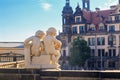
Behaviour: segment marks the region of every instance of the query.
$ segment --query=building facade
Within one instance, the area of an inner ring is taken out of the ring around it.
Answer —
[[[24,60],[24,43],[22,42],[0,42],[0,63],[7,62],[11,62]]]
[[[90,0],[82,0],[83,4],[83,7],[82,10],[78,4],[74,13],[73,10],[71,6],[70,5],[70,1],[68,0],[66,0],[66,3],[63,9],[62,14],[62,33],[60,33],[60,38],[63,44],[62,49],[62,56],[66,56],[66,57],[70,55],[70,49],[72,41],[79,36],[81,38],[82,38],[87,41],[88,44],[91,48],[91,59],[88,60],[87,64],[87,68],[90,69],[119,69],[120,67],[120,0],[117,2],[119,3],[114,6],[110,6],[110,9],[105,10],[101,10],[98,8],[96,8],[96,11],[91,11],[90,8]]]

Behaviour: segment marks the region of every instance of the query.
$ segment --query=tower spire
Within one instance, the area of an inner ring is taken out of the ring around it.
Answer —
[[[70,2],[69,0],[66,0],[66,6],[69,6]]]

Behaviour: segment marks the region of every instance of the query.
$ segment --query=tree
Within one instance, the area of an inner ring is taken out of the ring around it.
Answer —
[[[81,40],[78,36],[78,38],[74,39],[72,43],[71,51],[70,56],[70,64],[74,66],[76,66],[83,67],[85,63],[86,60],[90,58],[90,47],[88,46],[86,41],[82,39]]]

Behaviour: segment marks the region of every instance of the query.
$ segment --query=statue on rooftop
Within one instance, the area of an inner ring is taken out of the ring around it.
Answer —
[[[52,27],[48,29],[46,33],[47,33],[47,34],[44,39],[43,42],[44,40],[44,44],[46,53],[50,55],[51,61],[50,59],[50,64],[55,64],[59,66],[58,61],[61,55],[60,54],[61,45],[62,45],[61,41],[57,40],[56,37],[56,32],[57,32],[55,28]],[[51,57],[55,57],[56,60],[52,60],[54,59]]]
[[[46,33],[47,33],[45,36],[45,33],[43,31],[39,30],[35,33],[35,36],[32,36],[28,38],[24,41],[24,46],[25,62],[25,68],[34,68],[49,69],[55,69],[60,70],[60,67],[59,69],[60,65],[58,63],[60,56],[60,54],[61,42],[55,38],[56,36],[56,29],[52,27],[48,29]]]

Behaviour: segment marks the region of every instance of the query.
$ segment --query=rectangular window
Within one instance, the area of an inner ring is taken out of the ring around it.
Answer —
[[[95,56],[95,50],[93,49],[91,49],[91,56]]]
[[[98,37],[97,40],[97,45],[105,45],[105,38],[103,37]]]
[[[80,18],[78,18],[80,17],[76,18],[76,22],[79,23],[80,22]]]
[[[80,33],[84,33],[85,31],[85,26],[80,26]]]
[[[101,31],[105,30],[104,26],[100,26],[99,30]]]
[[[106,50],[102,49],[102,56],[105,56],[105,51]]]
[[[101,41],[100,38],[101,37],[97,38],[97,45],[101,45]]]
[[[105,45],[105,39],[106,38],[102,37],[101,38],[102,45]]]
[[[63,57],[66,57],[66,50],[63,50]]]
[[[113,49],[113,56],[116,56],[116,51],[117,50]]]
[[[73,27],[72,29],[72,33],[76,34],[77,32],[77,27]]]
[[[116,26],[112,25],[110,26],[109,27],[109,32],[114,32],[115,31],[115,27]]]
[[[88,45],[93,46],[95,45],[95,38],[88,38]]]
[[[110,58],[112,55],[112,51],[113,50],[109,49],[109,54]]]
[[[98,56],[101,56],[101,49],[98,49]]]

